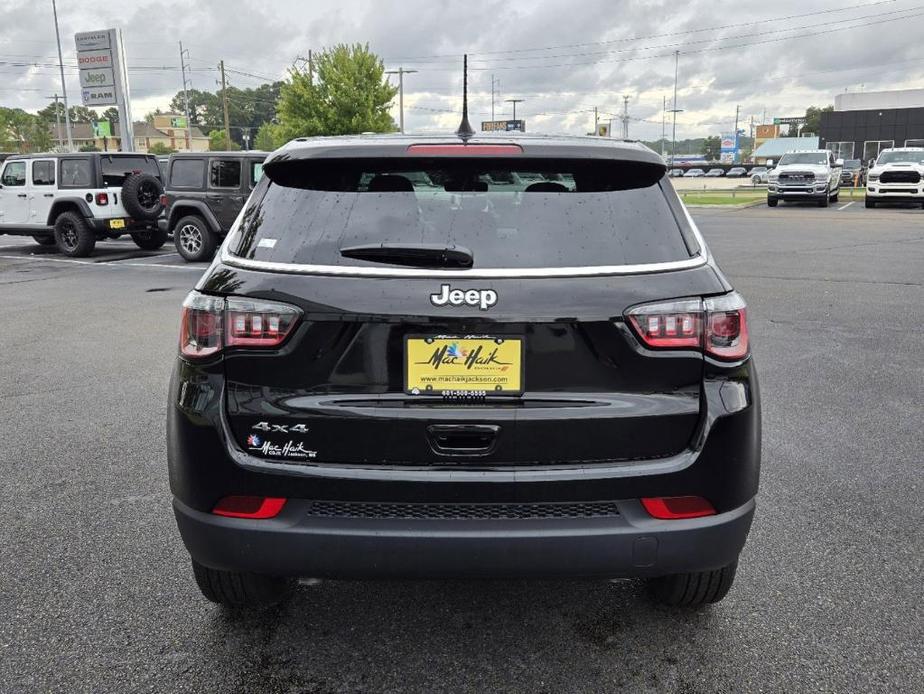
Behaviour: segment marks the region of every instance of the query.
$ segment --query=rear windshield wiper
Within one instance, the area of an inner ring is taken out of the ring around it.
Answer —
[[[428,268],[472,268],[474,257],[470,250],[461,246],[423,243],[383,243],[352,246],[343,248],[339,251],[343,257],[397,265]]]

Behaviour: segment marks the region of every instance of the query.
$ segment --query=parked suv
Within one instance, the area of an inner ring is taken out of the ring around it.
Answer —
[[[262,176],[262,166],[267,153],[254,151],[183,153],[171,155],[168,167],[164,205],[166,209],[165,228],[172,232],[178,253],[188,261],[206,261],[211,259],[216,249],[231,227],[251,192]]]
[[[183,303],[179,350],[169,390],[167,446],[175,516],[203,595],[230,606],[279,600],[298,577],[572,576],[649,578],[659,599],[676,606],[720,601],[731,585],[754,512],[760,460],[759,396],[743,299],[723,276],[667,177],[661,158],[642,144],[597,138],[393,136],[298,139],[267,158],[263,177],[213,263]],[[504,171],[534,182],[521,191],[501,182]]]
[[[820,207],[827,207],[829,203],[838,201],[843,160],[835,158],[833,152],[824,149],[816,150],[790,151],[783,155],[775,168],[767,177],[768,188],[767,205],[774,208],[780,200],[793,201],[815,200]]]
[[[840,182],[841,186],[854,187],[860,187],[865,185],[866,173],[862,160],[858,159],[847,159],[843,161],[843,167],[841,173]]]
[[[162,212],[160,196],[163,189],[155,156],[131,153],[54,153],[9,156],[3,163],[0,172],[0,233],[31,236],[42,245],[56,245],[63,254],[73,257],[89,256],[93,251],[97,241],[128,233],[139,248],[155,251],[166,242],[166,231],[158,227],[157,221]]]
[[[918,202],[924,207],[924,148],[917,147],[888,148],[881,152],[874,166],[869,170],[865,202],[866,208],[873,208],[880,202]]]

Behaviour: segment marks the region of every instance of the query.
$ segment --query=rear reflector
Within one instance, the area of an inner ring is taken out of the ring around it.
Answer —
[[[642,498],[641,502],[645,509],[654,519],[687,519],[715,515],[716,511],[710,503],[702,497],[694,496],[679,496],[677,497],[666,497]]]
[[[280,513],[286,502],[286,498],[280,498],[256,496],[228,496],[221,499],[211,512],[216,515],[236,518],[259,519],[266,519],[275,517]]]
[[[517,155],[522,153],[522,147],[514,144],[442,144],[438,145],[418,144],[408,146],[406,151],[410,154],[432,156],[502,156]]]

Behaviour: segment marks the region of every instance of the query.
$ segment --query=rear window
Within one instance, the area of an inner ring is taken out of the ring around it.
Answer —
[[[282,163],[271,170],[244,215],[240,239],[232,253],[251,259],[302,264],[388,267],[387,261],[343,257],[341,249],[372,244],[465,247],[474,258],[472,268],[586,267],[664,262],[688,259],[698,248],[670,184],[665,181],[663,165],[632,162],[580,160],[532,160],[384,160],[337,160]]]
[[[205,159],[175,159],[172,164],[170,179],[170,187],[187,188],[197,188],[202,187],[204,181],[205,165]]]
[[[160,171],[155,158],[151,157],[124,155],[104,155],[99,158],[104,186],[120,186],[129,175],[138,172],[152,175],[160,178]]]

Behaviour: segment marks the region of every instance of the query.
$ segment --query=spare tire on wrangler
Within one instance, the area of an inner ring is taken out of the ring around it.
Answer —
[[[160,197],[164,189],[159,179],[153,175],[141,173],[128,176],[122,184],[122,204],[128,214],[136,220],[149,221],[157,220],[163,209],[160,201]]]

